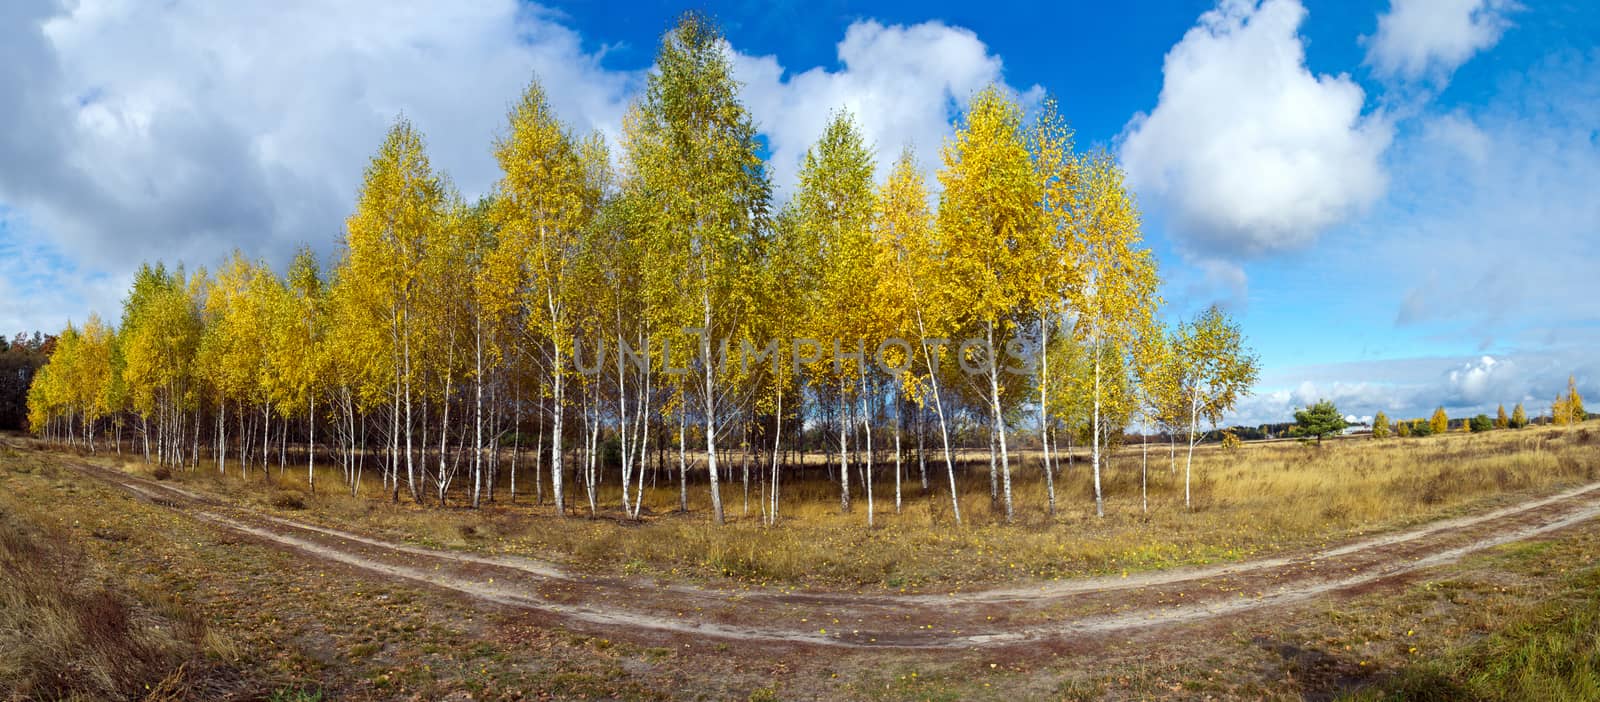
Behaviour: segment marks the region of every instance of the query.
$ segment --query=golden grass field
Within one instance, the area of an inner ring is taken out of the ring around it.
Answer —
[[[1140,634],[1075,640],[1063,649],[994,652],[869,650],[797,656],[788,648],[741,650],[691,637],[681,646],[619,632],[585,633],[437,590],[347,569],[220,530],[182,508],[143,500],[70,467],[85,461],[150,474],[148,468],[105,455],[76,457],[4,447],[0,460],[0,699],[362,699],[517,698],[533,690],[554,698],[903,699],[1403,699],[1458,700],[1595,699],[1600,535],[1592,521],[1552,536],[1489,549],[1421,576],[1226,620],[1168,625]],[[989,505],[983,464],[963,483],[969,525],[956,529],[943,511],[947,496],[926,497],[910,482],[902,515],[880,500],[878,528],[867,530],[862,509],[840,516],[834,486],[815,481],[786,488],[785,519],[776,528],[740,515],[739,485],[728,486],[729,525],[710,524],[703,485],[694,485],[691,512],[675,514],[676,489],[649,492],[646,519],[567,517],[520,500],[479,510],[392,504],[371,484],[365,497],[304,491],[304,473],[218,477],[214,470],[180,471],[166,479],[244,506],[437,546],[534,554],[597,573],[662,575],[681,580],[809,588],[932,591],[1254,557],[1518,502],[1600,479],[1599,424],[1399,440],[1248,444],[1234,452],[1205,447],[1196,453],[1197,509],[1182,509],[1180,482],[1152,449],[1150,515],[1139,509],[1137,449],[1121,451],[1107,469],[1108,515],[1096,519],[1082,465],[1063,476],[1060,514],[1046,518],[1036,464],[1018,469],[1018,524],[1001,525]]]
[[[190,486],[254,501],[269,509],[302,504],[298,517],[337,526],[373,528],[425,544],[532,555],[587,571],[844,589],[947,590],[1033,578],[1049,579],[1235,560],[1310,547],[1493,506],[1595,480],[1600,476],[1600,423],[1400,439],[1253,443],[1231,450],[1205,445],[1194,453],[1192,510],[1183,508],[1183,453],[1172,471],[1165,444],[1149,446],[1149,512],[1143,510],[1140,491],[1141,446],[1124,447],[1110,458],[1103,474],[1107,516],[1094,517],[1090,468],[1081,456],[1057,478],[1058,508],[1053,518],[1046,513],[1044,483],[1037,454],[1014,455],[1015,524],[1006,525],[988,497],[987,455],[972,452],[960,485],[965,526],[956,528],[938,475],[925,496],[908,461],[902,512],[894,513],[892,467],[875,486],[876,528],[866,528],[866,501],[859,482],[852,487],[853,513],[839,514],[838,487],[821,477],[782,485],[782,519],[776,527],[763,525],[754,486],[747,511],[739,477],[722,487],[729,524],[711,524],[707,485],[690,483],[690,512],[678,513],[677,483],[663,472],[659,486],[645,491],[646,518],[638,522],[622,518],[616,484],[602,485],[599,518],[590,517],[581,486],[568,486],[569,517],[559,520],[550,505],[533,506],[525,476],[513,505],[502,487],[498,503],[479,510],[392,504],[373,479],[358,498],[341,492],[332,471],[318,478],[323,490],[306,493],[303,466],[265,484],[260,469],[243,479],[234,467],[225,477],[205,468],[172,476]]]

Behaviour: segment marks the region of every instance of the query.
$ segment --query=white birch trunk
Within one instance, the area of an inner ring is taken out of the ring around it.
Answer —
[[[1100,448],[1101,400],[1101,354],[1099,333],[1097,329],[1094,347],[1095,360],[1094,367],[1094,386],[1092,432],[1092,460],[1096,510],[1097,517],[1104,517],[1102,486],[1101,481],[1101,452]]]
[[[564,501],[562,453],[562,428],[564,397],[564,375],[561,371],[562,357],[558,343],[554,350],[555,368],[553,381],[555,406],[553,412],[551,444],[551,470],[553,499],[558,516],[565,516]]]
[[[941,394],[937,378],[937,374],[933,372],[934,364],[926,341],[927,337],[920,310],[916,313],[921,343],[929,372],[930,385],[934,395],[936,413],[940,428],[944,457],[951,494],[953,515],[957,526],[962,524],[956,478],[954,471],[947,420],[943,410]]]
[[[702,289],[703,331],[701,335],[702,360],[703,362],[706,447],[714,523],[720,525],[724,523],[724,513],[720,492],[716,445],[716,407],[714,391],[714,361],[711,351],[712,312],[708,287]],[[708,275],[705,285],[711,284]]]
[[[1040,439],[1043,458],[1043,470],[1046,481],[1047,495],[1047,514],[1053,517],[1056,512],[1056,494],[1051,459],[1049,436],[1049,420],[1048,389],[1049,375],[1048,352],[1049,325],[1045,315],[1041,314],[1040,329]]]
[[[850,513],[850,487],[849,470],[850,466],[848,453],[847,430],[849,423],[846,399],[846,388],[842,382],[839,391],[839,448],[840,466],[839,475],[841,491],[841,513]]]

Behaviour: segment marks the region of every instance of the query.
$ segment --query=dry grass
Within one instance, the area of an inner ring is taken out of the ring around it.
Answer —
[[[16,677],[0,678],[0,698],[140,698],[147,683],[157,698],[223,699],[225,692],[196,685],[217,674],[203,666],[227,659],[249,673],[230,688],[238,699],[497,699],[536,689],[550,697],[645,699],[655,697],[887,699],[1116,698],[1320,699],[1377,683],[1355,699],[1593,699],[1595,694],[1596,561],[1600,540],[1590,522],[1552,539],[1515,543],[1439,569],[1406,587],[1304,603],[1217,625],[1170,627],[1125,641],[1085,641],[1069,655],[1023,654],[1011,660],[961,653],[866,651],[810,656],[755,648],[734,657],[726,646],[643,647],[483,610],[443,593],[345,575],[278,549],[230,537],[168,508],[139,501],[61,467],[49,455],[0,452],[0,534],[24,534],[70,567],[32,578],[75,593],[101,585],[118,593],[137,629],[152,622],[181,631],[185,615],[210,623],[203,635],[173,634],[181,675],[121,682],[115,689],[19,687]],[[1594,447],[1579,434],[1528,433],[1331,445],[1319,453],[1291,444],[1203,454],[1210,485],[1205,509],[1187,515],[1176,509],[1170,475],[1148,523],[1128,518],[1138,502],[1116,494],[1106,521],[1088,519],[1083,496],[1053,525],[1029,502],[1021,526],[929,527],[928,506],[918,498],[908,512],[867,533],[860,513],[838,518],[835,493],[827,484],[796,486],[791,519],[774,531],[746,519],[717,530],[703,514],[651,517],[642,524],[580,518],[561,520],[526,504],[485,510],[438,510],[304,491],[294,474],[264,487],[259,471],[247,483],[179,470],[174,479],[266,509],[279,492],[301,495],[307,508],[293,516],[480,549],[534,549],[536,544],[589,544],[599,555],[556,554],[600,570],[667,570],[710,575],[698,548],[736,549],[758,540],[799,559],[851,547],[879,556],[941,531],[961,551],[930,550],[927,562],[1005,580],[1018,551],[1054,542],[1083,553],[1104,553],[1121,539],[1160,551],[1164,539],[1249,541],[1254,535],[1181,531],[1236,523],[1257,509],[1296,525],[1283,511],[1332,496],[1357,510],[1338,518],[1304,514],[1306,524],[1340,524],[1343,532],[1311,536],[1307,544],[1350,532],[1365,510],[1413,504],[1403,515],[1379,517],[1376,528],[1509,502],[1585,480]],[[27,668],[45,654],[0,652],[5,675],[105,663],[85,636],[48,648],[50,668]],[[8,535],[0,553],[0,597],[11,587],[17,550]],[[685,552],[683,559],[628,564],[607,551],[620,545],[639,555]],[[1,619],[0,640],[12,646],[34,632]],[[1417,494],[1366,504],[1369,494],[1431,488],[1430,503]],[[987,513],[986,476],[975,476],[973,511]],[[1227,471],[1249,469],[1248,485],[1226,486]],[[1313,481],[1306,471],[1346,470],[1345,478]],[[1129,471],[1136,454],[1120,456],[1110,473]],[[88,606],[63,597],[60,613]],[[687,534],[705,540],[680,546],[670,542]],[[780,563],[775,554],[756,554],[755,563]],[[0,616],[11,617],[12,602],[0,598]],[[96,564],[69,556],[75,546]],[[796,582],[823,582],[803,571]],[[1118,491],[1138,484],[1119,476]],[[835,541],[806,544],[807,534]],[[32,621],[70,619],[59,613]]]
[[[1309,547],[1500,504],[1600,479],[1600,447],[1593,422],[1585,426],[1399,439],[1327,442],[1324,446],[1287,442],[1251,444],[1232,451],[1203,446],[1195,455],[1192,511],[1183,505],[1183,455],[1172,472],[1164,444],[1149,447],[1149,512],[1143,511],[1140,494],[1141,447],[1127,447],[1111,458],[1102,475],[1107,516],[1094,516],[1091,470],[1081,457],[1057,479],[1058,508],[1054,517],[1045,513],[1045,488],[1036,455],[1023,455],[1014,465],[1015,523],[1007,525],[988,497],[987,455],[969,454],[960,488],[965,526],[956,529],[939,476],[930,476],[933,492],[924,495],[908,464],[902,512],[894,513],[892,465],[885,466],[874,489],[877,529],[865,528],[866,503],[859,482],[853,486],[853,513],[839,514],[838,488],[817,470],[805,480],[784,479],[781,525],[774,529],[761,524],[759,491],[753,486],[748,511],[738,480],[722,486],[729,524],[718,528],[709,519],[709,494],[704,484],[690,485],[690,513],[677,513],[677,484],[664,472],[656,489],[646,488],[646,519],[637,522],[621,518],[616,485],[603,486],[599,518],[590,518],[582,487],[568,488],[579,518],[557,519],[550,505],[535,507],[526,493],[513,505],[502,502],[482,510],[423,508],[384,500],[375,482],[358,498],[330,491],[339,479],[332,472],[319,478],[322,491],[306,495],[302,473],[273,478],[264,490],[260,471],[245,480],[204,470],[172,476],[207,490],[244,496],[259,506],[293,510],[296,495],[306,509],[296,516],[338,526],[379,529],[430,545],[523,553],[560,560],[583,570],[807,586],[904,589],[957,589],[998,582],[1118,572],[1232,560]]]
[[[10,699],[145,700],[196,699],[205,697],[215,671],[202,654],[226,654],[227,643],[195,617],[174,607],[151,606],[133,592],[138,588],[117,581],[94,566],[64,529],[43,526],[48,520],[20,513],[15,505],[0,505],[0,573],[5,574],[0,589],[0,690]],[[91,537],[111,541],[126,541],[130,535],[97,529]]]

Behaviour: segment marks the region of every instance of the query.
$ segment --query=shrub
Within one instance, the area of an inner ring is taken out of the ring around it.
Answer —
[[[192,645],[175,635],[202,625],[180,626],[185,622],[149,621],[117,584],[96,576],[80,550],[65,533],[21,521],[0,510],[0,573],[5,573],[0,592],[0,652],[0,690],[6,699],[137,699],[165,680],[183,675],[183,662],[192,656]]]
[[[1233,451],[1239,449],[1242,443],[1238,435],[1231,431],[1224,431],[1221,440],[1221,446],[1224,450]]]
[[[278,492],[273,495],[269,503],[273,507],[286,510],[300,510],[306,508],[302,498],[299,494],[290,492]]]
[[[1492,419],[1485,414],[1479,414],[1472,418],[1469,423],[1470,430],[1474,433],[1479,433],[1489,431],[1494,428],[1494,423]]]

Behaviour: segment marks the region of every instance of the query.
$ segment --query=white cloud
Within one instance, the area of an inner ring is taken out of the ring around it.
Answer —
[[[120,300],[132,278],[132,269],[113,275],[85,274],[69,261],[60,258],[47,244],[31,243],[12,232],[27,225],[5,207],[0,207],[0,335],[9,336],[19,332],[45,331],[54,333],[69,320],[81,325],[92,310],[114,321],[120,312]]]
[[[919,164],[931,173],[940,163],[939,148],[952,132],[951,123],[973,93],[990,84],[1003,82],[1002,62],[972,31],[934,21],[910,26],[886,26],[872,20],[853,22],[837,47],[839,70],[818,67],[789,75],[775,57],[735,54],[735,74],[744,85],[742,96],[770,143],[775,190],[782,198],[794,185],[804,153],[821,134],[834,109],[847,109],[861,127],[869,146],[875,150],[880,174],[885,173],[904,146],[915,147]],[[1037,85],[1023,96],[1026,101],[1036,100],[1041,92]]]
[[[1493,46],[1510,25],[1507,14],[1518,7],[1508,0],[1392,0],[1389,11],[1379,16],[1376,35],[1362,38],[1367,47],[1366,61],[1379,76],[1409,80],[1431,79],[1442,83],[1457,68],[1478,52]]]
[[[124,0],[16,0],[0,4],[0,156],[0,249],[15,253],[6,269],[8,299],[25,301],[0,305],[0,327],[54,328],[93,309],[114,318],[131,268],[143,258],[211,265],[233,247],[281,265],[299,241],[329,253],[340,237],[365,165],[394,118],[403,112],[427,137],[431,161],[469,196],[487,191],[498,175],[491,148],[512,102],[536,74],[558,113],[578,131],[600,130],[616,143],[623,112],[643,84],[644,70],[615,70],[601,65],[603,49],[587,50],[582,36],[536,5],[512,0],[449,4],[366,0],[331,5],[303,0],[260,5],[129,2]],[[923,167],[933,171],[953,117],[972,92],[1002,78],[1002,62],[972,31],[935,22],[894,27],[867,20],[851,24],[838,46],[839,67],[788,73],[776,58],[732,53],[747,103],[768,140],[780,196],[833,108],[854,112],[884,169],[905,144],[915,144]]]
[[[402,112],[427,135],[433,163],[469,195],[484,192],[498,175],[490,148],[511,103],[536,73],[562,116],[578,129],[614,132],[640,74],[606,70],[573,31],[517,0],[448,4],[367,0],[329,5],[305,0],[258,5],[83,0],[64,7],[40,0],[21,0],[0,8],[0,164],[0,202],[16,211],[4,238],[34,255],[25,264],[35,278],[56,278],[68,285],[102,273],[122,281],[135,262],[146,257],[209,265],[233,246],[281,264],[298,241],[329,251],[339,237],[366,163],[393,119]],[[63,321],[38,312],[5,309],[0,323],[58,327]],[[85,304],[114,317],[119,293],[82,285]]]
[[[1515,363],[1497,361],[1494,357],[1486,355],[1449,372],[1449,383],[1455,397],[1468,403],[1480,403],[1494,396],[1504,397],[1503,391],[1507,381],[1517,376]]]
[[[1558,393],[1565,393],[1569,376],[1574,376],[1581,394],[1600,397],[1600,367],[1590,350],[1597,339],[1593,335],[1569,334],[1571,343],[1554,348],[1518,351],[1504,355],[1457,358],[1413,358],[1352,362],[1269,370],[1254,394],[1243,399],[1224,423],[1250,425],[1291,421],[1294,410],[1327,398],[1342,411],[1364,417],[1382,410],[1391,419],[1425,417],[1442,405],[1452,417],[1492,414],[1502,404],[1509,412],[1516,403],[1523,403],[1530,417],[1548,413],[1551,400]]]
[[[1354,263],[1369,276],[1384,274],[1403,303],[1397,319],[1401,324],[1447,326],[1480,338],[1499,336],[1533,325],[1557,325],[1566,320],[1600,320],[1600,296],[1563,293],[1589,288],[1599,259],[1595,245],[1600,225],[1600,142],[1595,139],[1593,126],[1600,123],[1600,52],[1547,61],[1531,69],[1478,106],[1419,116],[1415,136],[1404,139],[1395,148],[1395,199],[1373,211],[1372,221],[1363,224],[1365,244],[1383,252]]]
[[[1314,241],[1322,230],[1364,209],[1383,194],[1387,182],[1380,160],[1392,137],[1392,127],[1382,115],[1363,114],[1364,91],[1346,75],[1313,75],[1308,69],[1298,28],[1307,14],[1297,0],[1226,0],[1207,13],[1165,57],[1163,86],[1157,106],[1148,114],[1136,114],[1121,136],[1120,156],[1139,195],[1169,213],[1177,235],[1189,253],[1216,255],[1254,254],[1300,248]]]

